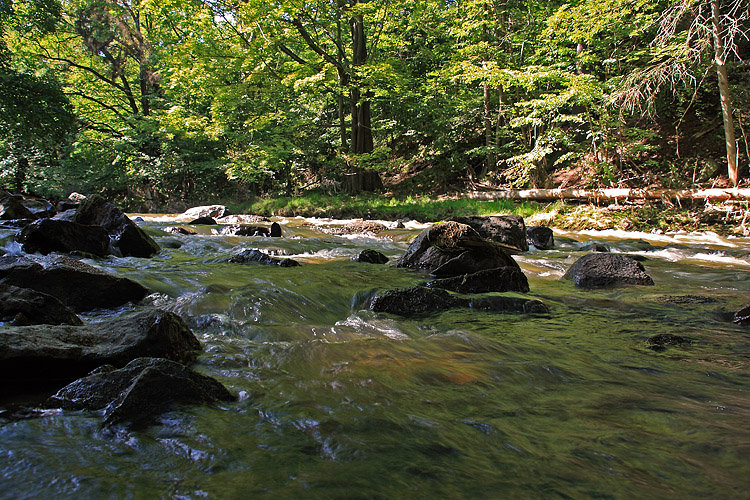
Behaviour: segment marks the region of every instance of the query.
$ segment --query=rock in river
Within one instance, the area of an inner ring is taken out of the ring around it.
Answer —
[[[53,296],[33,290],[0,283],[0,322],[7,322],[13,325],[23,326],[34,324],[58,324],[81,325],[82,321],[73,311]]]
[[[201,348],[200,344],[183,320],[175,314],[159,310],[150,310],[100,323],[92,323],[81,326],[57,325],[11,326],[0,326],[0,391],[21,391],[26,384],[51,386],[60,381],[64,383],[84,375],[99,366],[106,364],[123,366],[137,357],[160,357],[183,362],[194,360]]]
[[[27,225],[18,235],[16,239],[21,244],[24,251],[28,253],[34,253],[38,252],[46,255],[52,252],[62,252],[66,253],[77,252],[90,254],[100,257],[108,255],[110,247],[110,238],[106,229],[100,226],[90,225],[84,225],[64,220],[54,219],[41,219]]]
[[[528,251],[528,244],[525,224],[523,218],[517,215],[505,215],[501,216],[496,216],[482,217],[478,216],[462,217],[455,217],[449,220],[468,225],[478,232],[481,237],[504,245],[509,253],[519,253]]]
[[[584,256],[577,260],[562,278],[573,280],[576,286],[589,288],[602,287],[609,287],[623,285],[654,285],[652,278],[647,274],[642,264],[631,258],[621,255],[609,253],[592,253]]]
[[[738,324],[745,325],[750,325],[750,304],[737,312],[736,312],[733,318],[733,322]]]
[[[510,291],[525,292],[529,292],[529,285],[526,277],[518,266],[506,266],[453,277],[433,280],[426,282],[421,285],[431,288],[438,288],[460,293],[472,293],[505,292]]]
[[[531,226],[526,229],[527,239],[527,243],[540,250],[548,250],[553,249],[555,245],[553,232],[550,228],[542,226]]]
[[[351,258],[352,261],[360,262],[364,263],[385,264],[389,261],[388,257],[381,253],[375,250],[369,249],[362,250],[358,255]]]
[[[274,265],[282,267],[292,267],[301,265],[297,261],[287,258],[283,258],[283,259],[272,257],[256,249],[246,249],[241,252],[229,258],[228,262],[233,263],[258,263],[266,265]]]
[[[456,307],[464,307],[489,311],[528,313],[544,313],[549,312],[547,306],[537,300],[503,296],[482,296],[466,298],[453,295],[442,289],[430,288],[422,286],[384,291],[377,294],[371,299],[369,306],[371,310],[404,316],[413,316],[442,311]]]
[[[160,248],[156,242],[113,204],[98,195],[93,195],[80,205],[73,219],[75,223],[86,225],[95,225],[102,226],[108,233],[112,241],[112,247],[118,251],[122,256],[149,257],[159,252]]]
[[[79,312],[102,308],[117,307],[132,301],[139,301],[149,292],[141,285],[129,279],[111,275],[89,265],[66,256],[38,258],[34,260],[22,257],[4,256],[0,258],[0,283],[30,289],[53,296],[75,311]]]
[[[404,255],[399,260],[395,266],[426,270],[439,277],[448,277],[474,273],[482,270],[508,266],[517,267],[517,263],[506,252],[504,246],[484,238],[468,225],[452,222],[442,222],[422,231],[412,242]]]
[[[101,367],[85,377],[75,381],[63,388],[48,400],[45,406],[59,408],[77,410],[104,410],[105,424],[126,424],[137,426],[150,423],[153,419],[176,403],[189,404],[212,403],[222,401],[231,401],[236,398],[221,384],[213,378],[202,375],[179,363],[161,358],[144,358],[135,359],[119,370],[109,364]]]

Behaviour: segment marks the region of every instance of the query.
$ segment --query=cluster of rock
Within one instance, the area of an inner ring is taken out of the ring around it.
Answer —
[[[282,237],[282,230],[280,224],[274,222],[267,226],[257,224],[271,222],[268,218],[254,215],[239,215],[231,214],[226,206],[220,205],[194,207],[181,214],[181,219],[187,219],[189,225],[223,226],[217,229],[211,229],[211,234],[218,235],[252,237]],[[165,230],[173,234],[196,235],[200,233],[193,228],[182,226],[173,226]]]
[[[7,195],[1,199],[0,218],[12,227],[22,228],[16,238],[28,256],[0,256],[0,393],[0,397],[47,391],[70,383],[44,404],[48,407],[104,410],[105,423],[136,425],[148,422],[175,402],[190,403],[225,401],[233,398],[217,381],[200,375],[181,363],[193,362],[202,346],[182,319],[173,313],[152,309],[102,322],[84,324],[77,313],[103,308],[113,308],[143,299],[149,291],[135,281],[112,275],[66,255],[48,255],[58,252],[102,257],[111,254],[124,256],[149,257],[159,252],[159,246],[120,210],[99,196],[69,200],[58,205],[59,212],[46,202]],[[45,209],[32,212],[28,205]]]
[[[369,306],[373,311],[390,313],[405,316],[434,312],[457,307],[464,307],[507,312],[548,312],[547,307],[538,300],[515,297],[497,296],[462,297],[449,292],[464,294],[481,294],[491,292],[518,292],[525,293],[529,291],[528,281],[511,254],[528,250],[525,228],[521,217],[509,216],[505,217],[466,218],[438,223],[420,233],[411,244],[395,266],[429,272],[434,279],[409,288],[380,292],[373,297]]]
[[[59,204],[60,212],[48,202],[41,200],[28,200],[5,193],[0,196],[0,219],[8,221],[9,225],[22,228],[16,238],[25,252],[47,254],[54,252],[70,253],[74,252],[101,257],[112,254],[121,256],[150,257],[158,253],[160,249],[157,243],[112,203],[97,195],[86,198],[79,195]],[[38,207],[38,211],[32,211],[32,207]]]

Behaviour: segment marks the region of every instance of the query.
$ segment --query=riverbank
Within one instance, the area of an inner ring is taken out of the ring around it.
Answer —
[[[591,230],[617,229],[648,232],[693,231],[711,231],[721,235],[750,236],[750,202],[740,201],[715,203],[696,201],[678,203],[651,201],[638,203],[598,205],[591,203],[574,203],[561,200],[549,203],[505,199],[486,201],[458,196],[412,196],[400,198],[376,196],[358,196],[313,194],[297,197],[265,198],[242,204],[226,203],[236,213],[249,213],[267,216],[290,216],[394,220],[411,219],[423,222],[434,222],[454,216],[513,214],[524,216],[528,225],[544,225],[561,229],[578,230]]]

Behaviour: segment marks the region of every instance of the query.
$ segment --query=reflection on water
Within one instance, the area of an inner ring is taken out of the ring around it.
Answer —
[[[181,244],[150,259],[116,258],[86,262],[141,282],[155,292],[136,308],[155,305],[183,315],[205,347],[196,369],[219,379],[241,398],[219,407],[188,407],[163,415],[161,424],[139,432],[103,432],[98,416],[83,412],[49,412],[40,418],[0,422],[0,497],[5,498],[442,498],[745,498],[750,481],[750,329],[727,322],[727,314],[750,302],[750,240],[704,235],[656,235],[608,232],[557,232],[558,248],[515,256],[529,278],[532,296],[550,305],[551,314],[539,316],[509,315],[462,309],[409,320],[368,312],[365,304],[376,290],[413,285],[424,277],[412,271],[349,261],[364,248],[373,248],[396,260],[421,227],[393,228],[376,236],[332,236],[321,231],[321,220],[281,219],[286,235],[283,239],[168,235],[161,230],[177,221],[147,215],[145,228],[158,240]],[[640,255],[657,286],[581,291],[559,278],[592,243],[605,245],[610,251]],[[297,268],[228,264],[225,259],[248,247],[301,261]],[[671,333],[689,339],[691,343],[654,353],[645,341],[656,333]],[[84,319],[98,322],[123,311],[97,311]],[[0,243],[8,254],[20,252],[4,231]]]

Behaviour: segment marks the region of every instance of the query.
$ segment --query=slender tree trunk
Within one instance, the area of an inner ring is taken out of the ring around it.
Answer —
[[[492,162],[492,124],[490,106],[490,90],[489,85],[485,83],[483,86],[483,102],[484,106],[483,113],[483,118],[485,134],[485,147],[486,149],[484,165],[480,173],[479,178],[480,179],[484,178],[493,167]]]
[[[373,151],[373,142],[371,129],[370,104],[367,91],[364,96],[356,81],[351,89],[352,135],[352,152],[356,154],[369,153]],[[352,64],[355,68],[365,63],[368,58],[363,16],[359,15],[351,18],[350,22],[352,39],[352,47],[353,53]],[[354,0],[353,4],[359,3],[359,0]]]
[[[738,183],[738,175],[737,152],[733,120],[733,113],[725,59],[724,48],[722,37],[722,30],[720,6],[718,0],[711,0],[712,12],[713,35],[715,58],[715,64],[718,77],[719,88],[724,126],[728,168],[728,174],[730,182],[736,187]]]

